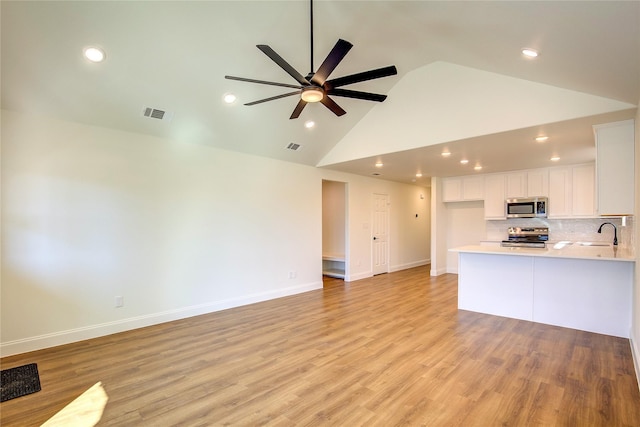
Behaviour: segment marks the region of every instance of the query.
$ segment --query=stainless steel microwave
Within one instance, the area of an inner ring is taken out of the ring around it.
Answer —
[[[546,218],[548,210],[548,197],[533,197],[531,198],[520,198],[506,199],[505,204],[506,218]]]

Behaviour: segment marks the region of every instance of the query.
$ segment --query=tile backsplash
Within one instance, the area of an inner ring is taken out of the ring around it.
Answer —
[[[600,234],[596,232],[602,223],[609,222],[616,226],[619,246],[633,248],[635,247],[634,237],[634,217],[626,217],[626,224],[622,227],[622,217],[614,218],[557,219],[511,219],[500,221],[486,221],[487,241],[500,241],[507,238],[507,228],[512,227],[549,227],[549,240],[553,242],[562,241],[584,241],[613,243],[614,229],[610,226],[605,226]]]

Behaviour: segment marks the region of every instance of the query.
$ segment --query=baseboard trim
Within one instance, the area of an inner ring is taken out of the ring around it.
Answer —
[[[10,356],[85,340],[154,325],[237,307],[288,296],[315,290],[322,289],[323,285],[321,281],[251,295],[243,297],[211,302],[154,313],[63,331],[12,341],[0,344],[0,357]]]
[[[637,382],[638,382],[638,387],[640,391],[640,350],[637,346],[636,342],[631,338],[629,340],[630,342],[632,357],[635,369]],[[635,335],[632,332],[631,337]]]
[[[345,282],[350,282],[367,278],[371,277],[374,275],[370,272],[365,272],[363,273],[356,274],[352,275],[349,275],[345,276]]]
[[[430,276],[437,276],[448,273],[445,267],[440,269],[431,269],[430,272]]]
[[[430,260],[421,260],[419,261],[403,264],[392,266],[390,266],[389,272],[394,272],[401,271],[407,269],[418,267],[430,264]]]
[[[422,266],[430,264],[430,259],[392,266],[389,267],[389,273],[396,272],[408,269]],[[368,278],[373,277],[373,273],[371,271],[350,275],[345,275],[345,282],[350,282],[354,281]]]

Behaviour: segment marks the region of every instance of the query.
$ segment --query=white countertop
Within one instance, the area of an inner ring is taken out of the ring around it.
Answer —
[[[450,249],[450,251],[456,252],[486,254],[543,257],[556,258],[568,258],[577,259],[618,261],[635,262],[635,254],[628,248],[612,246],[584,246],[578,243],[563,242],[559,242],[554,244],[548,244],[546,248],[533,248],[469,245]]]

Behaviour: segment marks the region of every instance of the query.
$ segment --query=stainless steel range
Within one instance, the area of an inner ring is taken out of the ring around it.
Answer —
[[[508,240],[503,240],[500,246],[507,247],[518,247],[541,248],[546,248],[546,243],[548,240],[548,228],[544,227],[509,227],[508,232]]]

